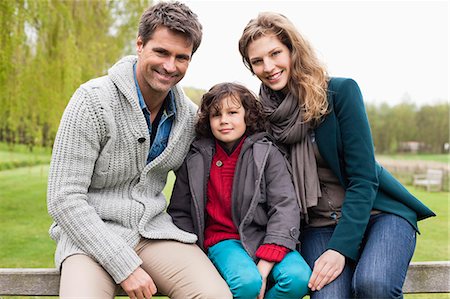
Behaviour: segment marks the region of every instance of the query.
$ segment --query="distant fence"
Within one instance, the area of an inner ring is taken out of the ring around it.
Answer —
[[[402,183],[408,185],[412,185],[413,181],[413,175],[418,174],[425,173],[427,169],[438,169],[443,170],[444,174],[443,179],[443,191],[449,191],[449,181],[450,165],[446,163],[432,161],[414,160],[397,160],[388,158],[390,159],[378,159],[378,161],[382,166],[388,170]]]

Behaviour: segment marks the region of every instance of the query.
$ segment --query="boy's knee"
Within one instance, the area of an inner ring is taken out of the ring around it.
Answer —
[[[308,287],[308,283],[312,272],[309,268],[298,267],[296,270],[286,274],[278,283],[280,288],[284,290],[288,294],[296,298],[301,298],[306,295],[309,291]]]
[[[297,290],[297,295],[299,295],[299,299],[307,294],[308,294],[309,290],[308,285],[312,272],[308,267],[307,269],[303,269],[303,271],[296,276],[292,284],[294,289]]]
[[[260,290],[262,286],[262,278],[259,276],[252,276],[250,275],[245,277],[241,277],[233,283],[232,281],[230,284],[230,289],[233,295],[233,298],[256,298],[259,294]]]

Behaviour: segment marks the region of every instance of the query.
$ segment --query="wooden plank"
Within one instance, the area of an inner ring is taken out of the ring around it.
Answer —
[[[0,268],[0,296],[58,296],[60,275],[56,269],[48,268]],[[404,286],[404,293],[450,293],[450,261],[440,261],[436,262],[416,262],[411,264],[409,268]],[[118,295],[126,295],[121,288]]]
[[[403,289],[405,293],[450,293],[450,261],[440,261],[438,262],[418,262],[412,263],[409,267],[406,280]]]
[[[59,295],[60,274],[58,270],[53,268],[0,268],[0,296],[57,296]],[[126,294],[119,285],[119,290],[117,295],[126,295]]]
[[[32,295],[53,296],[58,295],[59,285],[59,278],[60,280],[59,272],[55,269],[24,268],[26,269],[18,268],[13,268],[0,269],[0,295],[21,295],[23,296]]]

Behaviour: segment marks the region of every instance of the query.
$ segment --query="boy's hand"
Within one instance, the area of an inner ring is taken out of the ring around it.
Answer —
[[[259,294],[257,298],[258,299],[262,299],[264,298],[266,286],[267,278],[273,267],[275,263],[273,262],[269,262],[261,259],[258,263],[257,266],[258,270],[261,275],[262,279],[262,286]]]

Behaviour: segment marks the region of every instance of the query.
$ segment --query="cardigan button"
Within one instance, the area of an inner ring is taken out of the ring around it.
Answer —
[[[299,230],[297,228],[293,227],[290,229],[290,233],[291,237],[297,239],[299,236]]]
[[[216,163],[216,166],[221,167],[223,164],[224,163],[220,160],[219,159]]]

